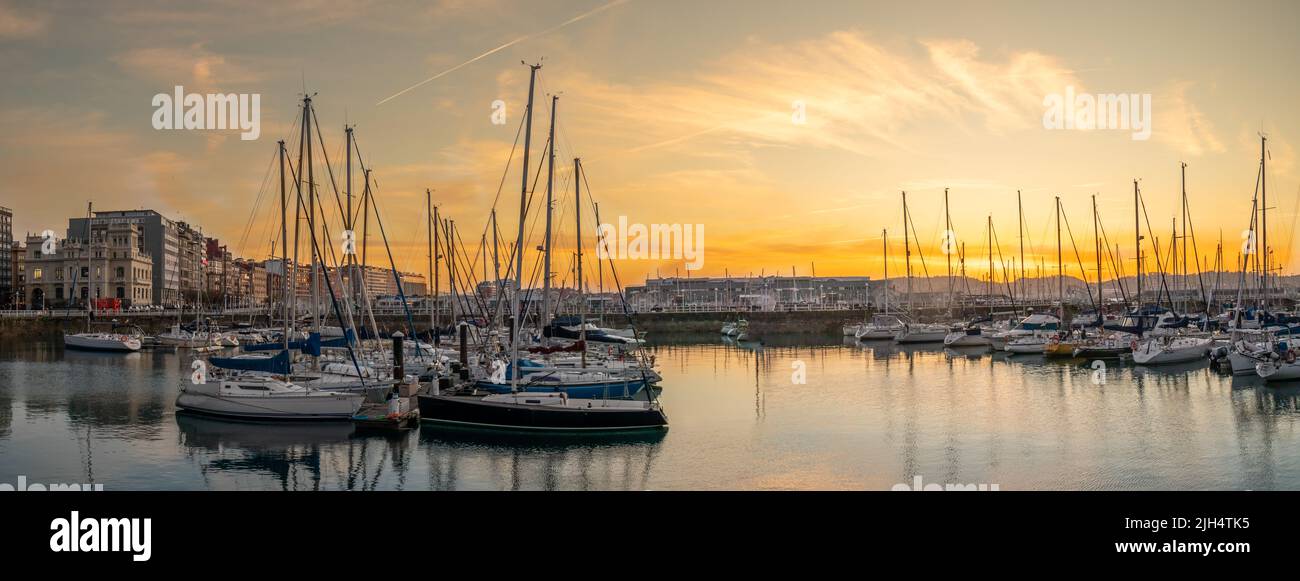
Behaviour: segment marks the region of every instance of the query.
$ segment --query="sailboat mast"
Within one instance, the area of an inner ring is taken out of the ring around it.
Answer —
[[[992,290],[995,273],[993,259],[992,215],[988,216],[988,250],[989,278],[987,286],[987,295],[991,298],[993,294],[993,290]]]
[[[87,258],[87,306],[88,312],[86,332],[90,332],[90,321],[93,317],[95,308],[94,266],[93,259],[92,244],[93,230],[91,226],[93,219],[93,201],[89,201],[88,205],[86,227],[86,236],[83,247]]]
[[[884,286],[883,293],[884,313],[889,314],[889,285],[888,266],[889,262],[888,255],[888,240],[887,229],[882,229],[882,243],[884,255]]]
[[[515,244],[515,295],[511,339],[510,361],[512,366],[519,355],[520,314],[521,300],[524,294],[524,221],[528,214],[528,157],[533,140],[533,88],[537,86],[537,69],[541,69],[543,65],[528,65],[529,70],[528,81],[528,106],[524,111],[524,162],[520,180],[519,211],[519,238]],[[519,391],[519,373],[510,373],[510,391]]]
[[[1267,136],[1261,135],[1261,157],[1260,166],[1261,202],[1260,206],[1261,216],[1261,225],[1263,260],[1262,280],[1263,306],[1267,311],[1269,296],[1269,275],[1271,267],[1271,252],[1268,244],[1267,229],[1267,211],[1266,162],[1267,155],[1266,148]]]
[[[1021,191],[1017,190],[1018,219],[1019,239],[1019,251],[1020,277],[1018,281],[1019,293],[1021,302],[1025,301],[1025,271],[1024,248],[1024,226],[1023,209],[1021,195]]]
[[[909,215],[905,191],[902,191],[904,227],[905,251],[905,263],[907,280],[908,310],[909,314],[914,313],[914,306],[912,288],[912,275],[910,261],[910,246],[908,226]]]
[[[1103,270],[1099,219],[1095,193],[1092,197],[1092,202],[1094,218],[1094,233],[1098,288],[1097,301],[1095,305],[1097,312],[1096,313],[1099,322],[1102,318],[1102,304],[1103,300],[1102,295],[1103,289],[1102,285],[1103,277]]]
[[[525,115],[525,133],[523,159],[521,174],[521,192],[517,242],[515,248],[516,263],[515,268],[516,281],[515,290],[515,300],[513,300],[513,330],[511,344],[511,366],[517,358],[519,339],[521,328],[521,300],[523,296],[523,258],[526,214],[527,210],[529,162],[533,113],[533,99],[536,76],[541,64],[530,65],[530,74],[529,91]],[[517,391],[518,373],[511,373],[511,392]]]
[[[287,204],[285,165],[286,150],[284,140],[279,140],[278,145],[280,181],[280,198],[282,225],[281,240],[281,253],[287,257],[288,245]],[[282,275],[284,319],[283,324],[283,340],[284,350],[288,353],[289,347],[292,321],[290,314],[290,291],[288,261],[281,259]]]
[[[1181,190],[1182,214],[1182,270],[1184,278],[1184,288],[1188,287],[1186,278],[1189,273],[1187,263],[1187,249],[1189,245],[1187,237],[1187,230],[1190,214],[1187,197],[1186,188],[1186,170],[1187,164],[1184,162],[1180,162]],[[1194,255],[1193,260],[1197,259]]]
[[[456,249],[456,233],[454,220],[448,220],[444,226],[444,232],[446,236],[447,256],[447,267],[449,282],[450,314],[450,326],[454,329],[459,325],[459,302],[460,296],[458,284]]]
[[[438,267],[434,262],[438,255],[438,248],[433,242],[433,237],[437,236],[438,226],[437,212],[433,207],[433,191],[425,187],[424,196],[425,214],[429,221],[429,233],[428,237],[429,247],[429,282],[433,282],[433,288],[429,295],[434,299],[429,304],[429,341],[438,344]]]
[[[948,308],[951,310],[953,299],[953,283],[951,259],[952,255],[948,246],[951,243],[956,242],[952,240],[952,228],[949,207],[949,190],[945,187],[944,194],[945,228],[943,245],[943,250],[946,257],[947,267],[947,294]]]
[[[585,315],[585,305],[583,295],[583,267],[582,256],[583,244],[581,212],[582,205],[580,176],[581,172],[581,159],[574,157],[574,166],[575,200],[576,234],[576,288],[579,300],[579,316]]]
[[[1142,238],[1139,218],[1140,202],[1140,196],[1138,182],[1135,178],[1133,182],[1134,186],[1135,222],[1135,249],[1136,271],[1136,289],[1135,302],[1139,309],[1142,307],[1142,277],[1143,273],[1142,264],[1142,255],[1141,242]]]
[[[550,325],[551,306],[550,296],[552,241],[553,191],[555,152],[555,119],[558,95],[552,95],[552,100],[550,116],[550,127],[548,135],[548,150],[546,207],[544,240],[542,313],[539,318],[539,324],[544,328]],[[544,332],[541,337],[543,345],[549,344],[549,339]]]
[[[345,182],[347,205],[347,210],[344,217],[345,223],[344,229],[354,233],[354,219],[352,185],[353,130],[351,126],[345,126],[346,156],[346,175]],[[348,295],[360,294],[356,292],[355,251],[355,245],[352,252],[343,257],[348,267],[349,286],[348,284],[345,291]]]
[[[1060,316],[1063,321],[1065,316],[1064,294],[1063,287],[1064,280],[1060,221],[1061,211],[1061,207],[1060,196],[1055,197],[1056,207],[1056,231],[1058,250],[1058,300],[1060,304]]]
[[[493,266],[493,279],[499,287],[500,279],[499,247],[498,249],[499,232],[495,207],[491,212],[491,224],[493,236],[492,244]],[[498,292],[501,290],[498,287]]]

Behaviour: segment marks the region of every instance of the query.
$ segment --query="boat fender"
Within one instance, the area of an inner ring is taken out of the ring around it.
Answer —
[[[1138,349],[1138,341],[1135,339],[1130,341],[1130,349],[1133,351],[1137,351]]]
[[[1288,350],[1286,357],[1287,362],[1291,364],[1295,363],[1296,359],[1296,355],[1294,351]]]

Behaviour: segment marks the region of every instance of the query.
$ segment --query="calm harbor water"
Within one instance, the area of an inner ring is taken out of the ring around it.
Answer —
[[[997,484],[1002,489],[1300,489],[1300,387],[1268,387],[1254,377],[1232,378],[1210,371],[1204,363],[1151,369],[1112,363],[1100,374],[1080,361],[1046,361],[1042,357],[959,353],[939,347],[904,347],[825,340],[777,341],[762,347],[736,346],[707,337],[653,346],[664,377],[662,395],[672,427],[666,433],[648,436],[562,438],[437,430],[429,426],[398,436],[360,436],[347,424],[270,425],[228,422],[174,413],[179,381],[188,376],[187,355],[165,351],[118,355],[64,351],[59,344],[0,342],[0,482],[101,483],[106,490],[205,489],[475,489],[498,490],[840,489],[885,490],[920,476],[925,483]]]

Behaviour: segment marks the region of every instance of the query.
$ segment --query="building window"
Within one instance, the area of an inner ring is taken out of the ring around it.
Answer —
[[[33,280],[38,281],[42,280],[43,276],[42,268],[35,268],[33,271]]]

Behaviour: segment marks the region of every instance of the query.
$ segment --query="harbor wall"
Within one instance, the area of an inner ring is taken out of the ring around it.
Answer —
[[[871,310],[854,309],[846,310],[784,311],[644,312],[633,315],[637,330],[652,334],[719,334],[722,324],[742,318],[748,321],[751,335],[757,337],[764,335],[840,335],[843,324],[863,322],[871,317]],[[79,332],[85,329],[85,317],[0,317],[0,338],[21,338],[59,335],[64,331]],[[175,316],[139,315],[120,314],[111,317],[105,316],[98,319],[103,325],[96,325],[95,330],[107,330],[107,321],[114,320],[122,324],[139,326],[147,335],[167,331],[176,321]],[[950,313],[946,309],[918,310],[917,316],[922,322],[960,320],[987,313],[984,309]],[[408,331],[406,316],[384,315],[375,318],[382,329]],[[245,323],[251,321],[246,314],[225,317],[215,316],[209,318],[215,323],[225,326],[235,322]],[[604,322],[609,327],[627,327],[627,320],[621,315],[605,315]],[[428,318],[416,316],[413,321],[417,332],[428,331]],[[270,325],[265,316],[259,316],[251,322],[256,325]],[[330,317],[329,324],[338,324]]]

